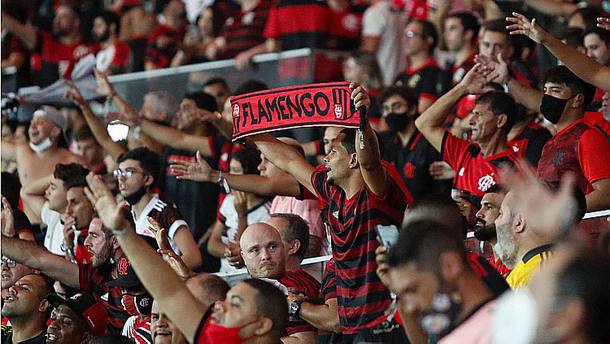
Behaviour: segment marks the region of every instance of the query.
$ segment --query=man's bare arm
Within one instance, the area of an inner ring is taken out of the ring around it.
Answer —
[[[198,136],[186,134],[168,126],[161,125],[146,119],[141,119],[140,126],[143,132],[158,142],[176,149],[180,149],[194,151],[199,151],[203,156],[210,157],[213,155],[213,150],[209,142],[208,137]]]
[[[38,270],[52,278],[65,284],[73,288],[79,288],[79,269],[77,265],[61,257],[51,253],[34,242],[15,238],[5,237],[3,235],[1,245],[3,255],[29,267]]]
[[[20,22],[16,19],[10,15],[2,11],[2,27],[8,29],[8,31],[14,34],[25,46],[29,50],[34,50],[38,42],[37,32],[36,28],[30,25],[25,25]]]
[[[315,190],[311,182],[311,176],[315,170],[296,149],[288,144],[282,142],[271,135],[267,134],[260,134],[252,137],[252,139],[259,149],[269,161],[279,168],[294,176],[299,183],[307,188],[311,192],[315,195]]]
[[[299,314],[301,318],[319,329],[339,333],[341,332],[341,328],[337,308],[337,298],[332,298],[327,300],[326,300],[324,304],[318,305],[307,302],[302,302]]]
[[[535,19],[531,21],[523,15],[514,12],[512,17],[507,17],[507,22],[513,23],[507,27],[512,35],[522,34],[527,36],[537,43],[545,45],[555,56],[577,75],[588,83],[605,90],[610,90],[610,68],[600,64],[592,58],[579,52],[575,49],[569,47],[536,24]]]
[[[51,182],[52,176],[51,175],[38,179],[31,183],[22,186],[20,193],[22,200],[23,200],[24,208],[29,210],[27,215],[30,220],[36,223],[40,222],[40,219],[42,208],[47,200],[45,197],[45,193]],[[34,214],[34,218],[30,217]]]
[[[127,150],[123,146],[113,141],[102,121],[94,114],[88,102],[84,98],[72,80],[66,82],[69,87],[66,97],[70,99],[79,106],[82,112],[83,116],[95,139],[114,160]]]

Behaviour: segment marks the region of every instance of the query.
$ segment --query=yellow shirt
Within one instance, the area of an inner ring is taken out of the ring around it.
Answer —
[[[526,253],[523,258],[511,272],[506,279],[507,282],[512,289],[516,289],[527,286],[534,272],[538,271],[540,266],[551,254],[552,244],[548,244],[533,249]]]

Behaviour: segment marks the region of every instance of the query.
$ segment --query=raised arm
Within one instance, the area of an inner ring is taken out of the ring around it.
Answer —
[[[194,151],[199,151],[203,156],[210,157],[213,155],[213,150],[211,146],[208,137],[191,135],[187,134],[168,126],[161,125],[146,119],[141,119],[140,125],[142,132],[159,142],[173,148]]]
[[[315,190],[311,182],[311,177],[315,169],[305,159],[296,149],[288,144],[282,142],[276,138],[269,134],[252,135],[252,139],[262,153],[271,163],[295,177],[297,181],[315,195]]]
[[[117,205],[112,195],[99,176],[90,173],[87,177],[88,187],[86,191],[87,196],[94,205],[98,213],[103,220],[104,225],[113,231],[123,251],[126,255],[141,281],[145,287],[172,321],[187,338],[194,338],[199,324],[205,312],[204,306],[192,295],[180,278],[146,242],[136,233],[129,220],[129,205],[125,202]]]
[[[69,88],[66,94],[66,97],[72,100],[81,109],[83,116],[95,139],[114,160],[127,150],[123,146],[113,141],[102,121],[94,114],[89,104],[84,98],[72,80],[65,80]]]
[[[386,173],[381,164],[379,145],[377,138],[374,132],[367,121],[364,127],[363,135],[356,135],[355,142],[357,160],[365,183],[374,194],[381,196],[385,195],[386,191]],[[364,108],[366,110],[370,105],[370,99],[363,87],[355,84],[351,84],[352,92],[351,97],[357,109]]]
[[[10,15],[2,11],[1,17],[2,21],[2,25],[3,29],[6,28],[10,32],[14,34],[25,46],[29,50],[34,50],[38,42],[37,32],[36,28],[30,25],[25,25],[20,22],[16,19]]]
[[[197,156],[197,162],[181,161],[175,161],[170,167],[176,174],[178,179],[184,179],[202,182],[216,182],[224,178],[232,189],[253,193],[264,196],[273,196],[277,195],[298,197],[300,194],[300,186],[297,180],[291,175],[286,175],[270,178],[258,175],[238,175],[222,172],[211,168],[198,151]]]
[[[564,64],[577,75],[585,81],[595,86],[605,90],[610,90],[610,68],[600,64],[592,58],[583,54],[572,48],[566,45],[536,24],[536,19],[530,20],[521,14],[513,12],[513,16],[505,19],[512,24],[507,27],[512,35],[522,34],[527,36],[536,42],[545,46]]]
[[[20,195],[23,201],[24,209],[30,220],[35,223],[39,223],[43,205],[47,200],[45,197],[45,193],[51,182],[53,176],[49,175],[50,176],[44,177],[22,186],[20,193]]]
[[[484,77],[486,75],[483,71],[480,64],[477,64],[466,74],[460,82],[448,92],[437,100],[422,114],[416,119],[415,124],[418,129],[437,151],[441,152],[442,141],[445,134],[445,130],[442,126],[446,118],[450,113],[454,105],[464,96],[470,93],[479,93],[482,86],[485,82]]]
[[[34,242],[20,239],[3,236],[1,241],[2,255],[14,260],[19,263],[23,264],[33,269],[38,270],[52,278],[65,284],[73,288],[79,288],[79,270],[78,266],[62,257],[53,254],[48,251]]]

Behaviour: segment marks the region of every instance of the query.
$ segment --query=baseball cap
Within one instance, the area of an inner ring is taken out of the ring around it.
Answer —
[[[108,314],[106,309],[101,301],[96,300],[92,293],[77,293],[69,298],[65,299],[55,293],[52,293],[47,295],[48,300],[54,308],[63,305],[67,306],[78,315],[83,318],[93,333],[97,334],[101,334],[105,333],[108,320]]]
[[[62,134],[66,132],[68,126],[67,119],[55,108],[51,106],[45,105],[39,109],[34,112],[33,116],[36,117],[41,116],[45,116],[49,119],[58,127],[62,130]]]

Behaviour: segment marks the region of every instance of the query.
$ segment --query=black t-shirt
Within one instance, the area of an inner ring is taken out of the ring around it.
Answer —
[[[169,203],[174,203],[182,215],[183,219],[187,222],[195,240],[198,240],[213,223],[216,218],[216,212],[218,204],[218,198],[219,188],[216,183],[208,182],[199,182],[177,179],[172,173],[169,167],[173,161],[196,161],[195,152],[168,148],[163,152],[162,159],[163,166],[161,176],[163,190],[165,198]],[[213,167],[217,166],[218,156],[212,158],[206,158],[206,161]],[[215,144],[215,152],[220,152],[220,145]]]
[[[411,68],[404,72],[399,74],[396,78],[394,84],[398,86],[403,86],[408,87],[414,90],[419,99],[426,99],[434,101],[441,92],[440,75],[441,70],[433,59],[431,59],[422,66],[417,68]]]
[[[429,166],[433,162],[442,160],[440,153],[425,139],[421,133],[416,131],[404,148],[398,136],[395,132],[384,132],[380,134],[380,138],[384,147],[383,160],[393,163],[406,184],[407,188],[410,192],[415,200],[427,194],[449,193],[451,189],[451,180],[447,181],[438,181],[433,179],[429,172]]]

